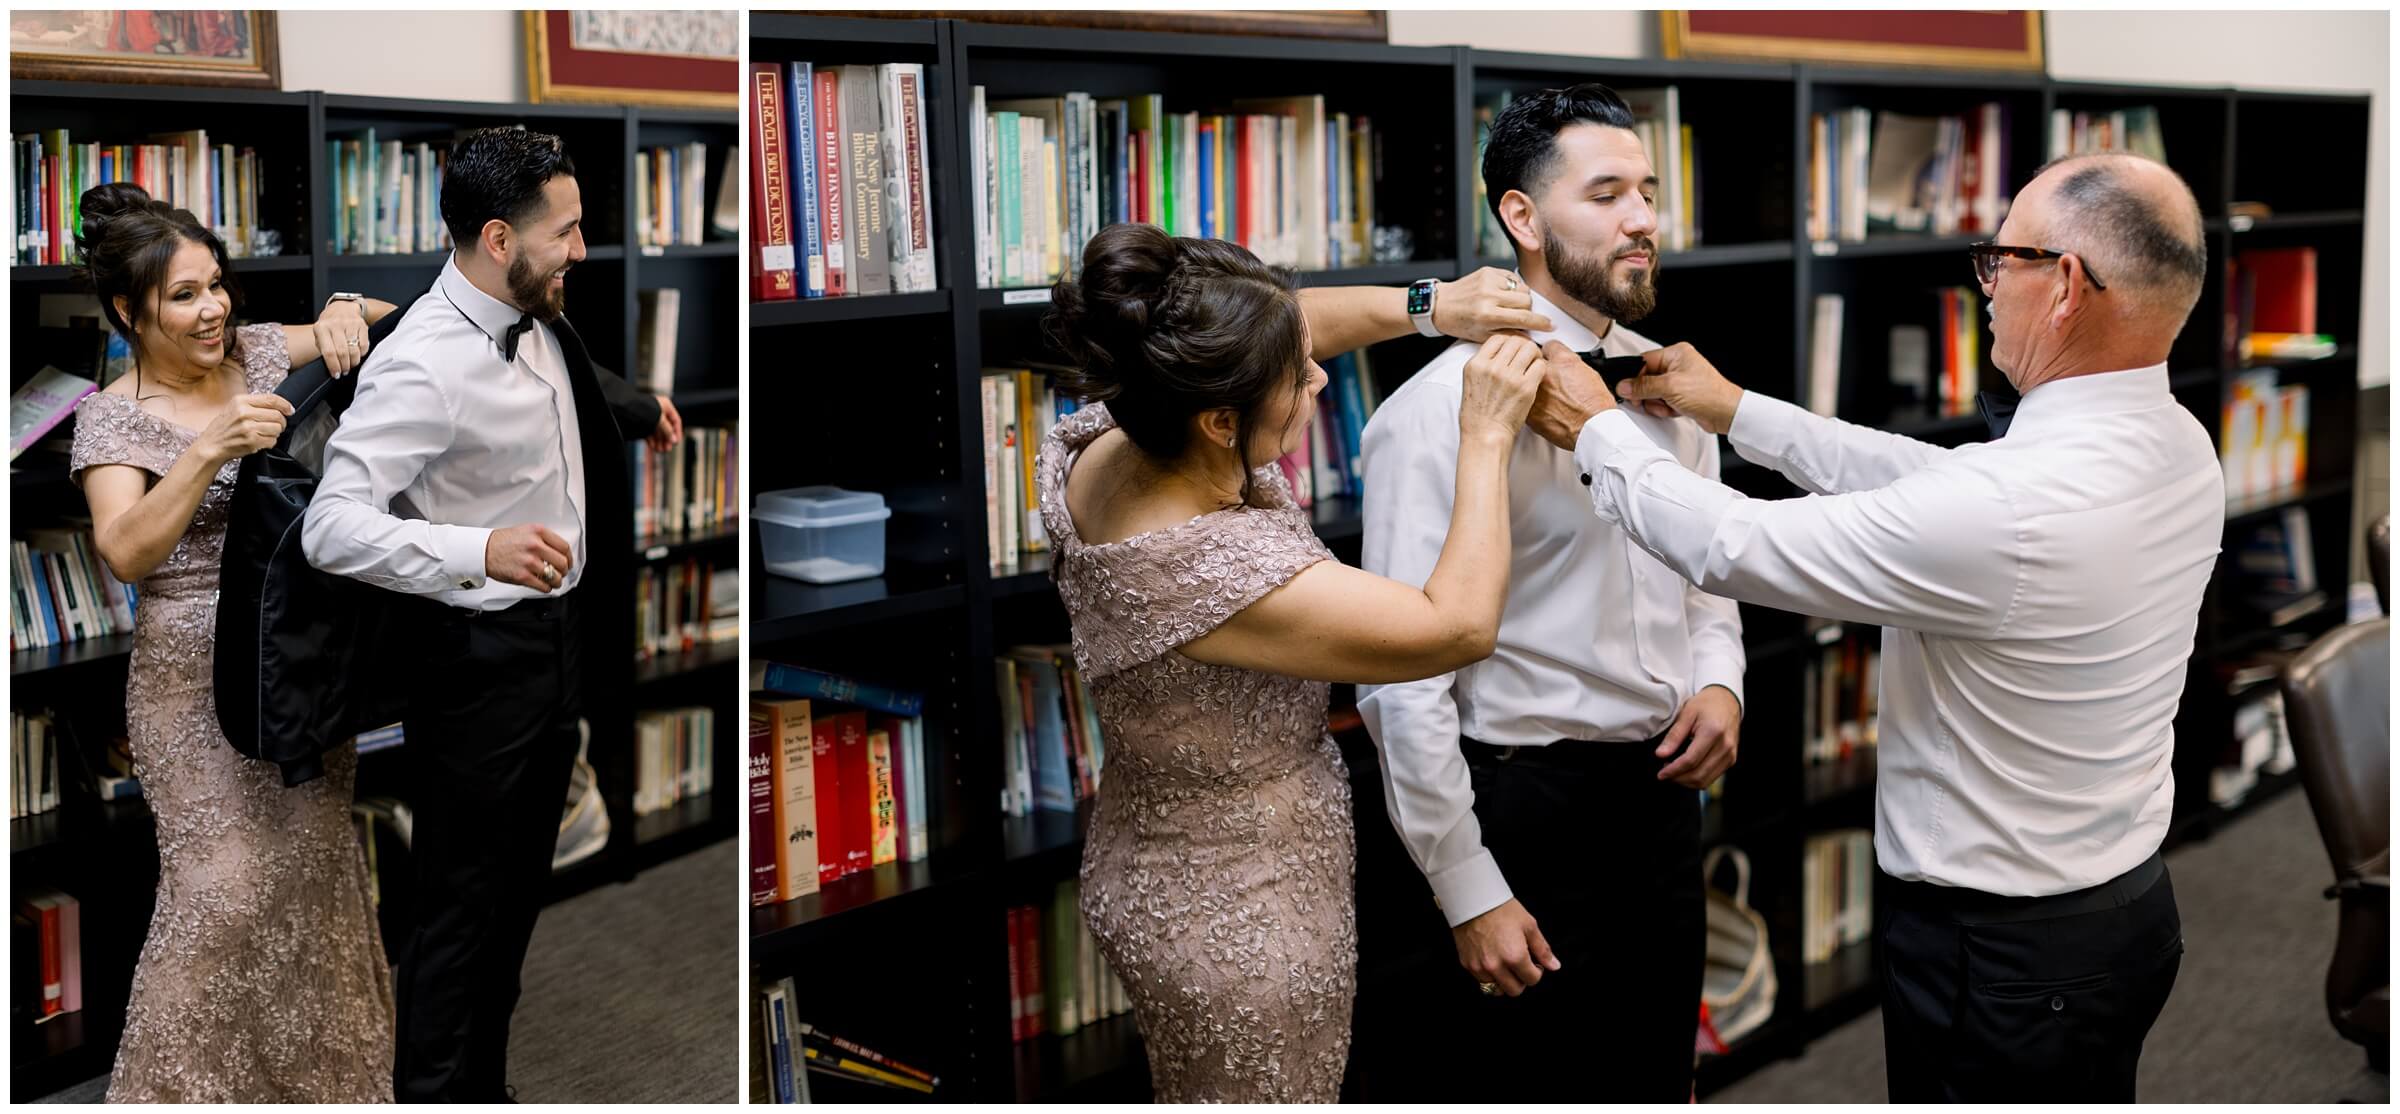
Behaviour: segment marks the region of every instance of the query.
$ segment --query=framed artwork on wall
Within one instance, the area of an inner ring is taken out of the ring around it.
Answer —
[[[552,10],[524,12],[529,100],[536,103],[557,102],[649,105],[735,109],[739,104],[741,41],[740,13],[733,10],[686,11]]]
[[[223,86],[280,89],[277,18],[274,12],[239,10],[30,10],[10,10],[11,78]]]
[[[1888,10],[1862,11],[1745,10],[1663,11],[1661,15],[1663,52],[1666,57],[1753,61],[1843,62],[1880,65],[2041,71],[2044,67],[2042,14],[2038,11]]]

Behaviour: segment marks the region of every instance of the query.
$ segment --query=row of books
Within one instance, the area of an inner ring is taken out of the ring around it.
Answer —
[[[839,65],[751,63],[744,101],[749,124],[751,192],[751,256],[757,300],[929,291],[937,286],[927,116],[930,104],[921,64]]]
[[[934,1094],[941,1077],[797,1018],[799,998],[793,978],[785,977],[756,987],[754,1015],[761,1043],[760,1054],[754,1061],[752,1101],[781,1104],[810,1102],[809,1073],[906,1093]]]
[[[631,804],[636,815],[664,811],[687,799],[704,798],[713,790],[715,730],[713,708],[701,706],[637,713],[635,720],[635,785]]]
[[[1082,91],[1038,98],[988,99],[985,86],[971,91],[970,131],[979,286],[988,287],[1045,285],[1079,268],[1081,246],[1109,223],[1148,222],[1176,235],[1240,242],[1268,263],[1312,270],[1360,265],[1372,259],[1380,160],[1377,134],[1369,117],[1327,111],[1322,95],[1243,100],[1213,112],[1167,112],[1162,93],[1100,99]]]
[[[1037,810],[1073,813],[1078,803],[1095,796],[1106,755],[1097,710],[1066,645],[1011,647],[995,663],[1004,755],[1003,814],[1021,818]]]
[[[1301,507],[1312,507],[1318,499],[1363,497],[1359,462],[1364,428],[1380,400],[1368,363],[1368,352],[1362,349],[1322,362],[1329,382],[1316,398],[1316,414],[1299,447],[1277,460]]]
[[[378,140],[375,128],[327,139],[326,165],[333,181],[331,246],[336,255],[394,254],[440,250],[453,245],[440,213],[440,190],[450,152],[424,141]]]
[[[2153,106],[2145,105],[2105,112],[2083,112],[2060,108],[2052,109],[2047,158],[2053,160],[2070,155],[2113,151],[2130,152],[2163,164],[2167,162],[2163,133],[2158,110]]]
[[[634,170],[635,234],[638,247],[704,244],[712,230],[722,235],[732,232],[731,221],[738,219],[738,208],[731,204],[733,161],[726,159],[719,187],[719,203],[713,211],[707,206],[707,167],[711,156],[708,144],[695,142],[636,149]]]
[[[11,709],[11,753],[10,782],[12,819],[48,812],[58,807],[61,797],[59,750],[64,741],[53,713],[48,711],[28,713]]]
[[[2303,246],[2242,251],[2227,264],[2225,315],[2229,362],[2246,363],[2256,360],[2288,358],[2320,358],[2331,355],[2337,347],[2332,337],[2317,333],[2317,250]]]
[[[1034,484],[1034,466],[1042,443],[1059,419],[1074,411],[1076,404],[1051,388],[1046,367],[984,368],[980,382],[983,456],[986,500],[987,551],[993,573],[1005,575],[1019,570],[1021,555],[1046,552],[1049,545]]]
[[[2305,506],[2287,506],[2270,520],[2249,527],[2233,544],[2233,570],[2224,592],[2228,611],[2241,619],[2269,628],[2281,627],[2329,606],[2331,600],[2318,581],[2311,519]]]
[[[754,906],[786,901],[817,891],[819,885],[890,862],[923,860],[930,852],[932,790],[928,778],[921,695],[870,685],[796,666],[754,660],[750,711],[747,786],[751,839],[751,893]]]
[[[51,365],[45,365],[12,393],[10,433],[10,457],[12,461],[33,445],[46,437],[70,415],[82,398],[99,390],[99,384],[89,377],[74,374]],[[42,341],[73,343],[86,337],[78,330],[45,330]],[[82,353],[92,359],[104,359],[104,350],[94,349]]]
[[[1986,102],[1974,111],[1948,116],[1917,116],[1855,107],[1810,116],[1810,190],[1807,231],[1813,241],[1863,241],[1872,233],[1928,233],[1944,236],[1997,230],[2006,210],[2005,183],[2011,180],[2007,106],[1999,102]]]
[[[2307,482],[2310,389],[2305,385],[2278,385],[2275,370],[2263,369],[2236,376],[2223,401],[2221,458],[2228,502],[2237,502],[2298,488]]]
[[[250,255],[253,231],[262,226],[259,211],[261,170],[255,149],[210,143],[204,129],[154,134],[143,144],[74,143],[67,128],[13,135],[16,235],[15,263],[32,265],[76,262],[75,237],[80,227],[80,198],[86,190],[109,182],[131,182],[174,207],[189,210],[223,239],[230,257]]]
[[[84,1009],[79,901],[72,896],[49,885],[24,889],[12,908],[11,956],[13,969],[11,999],[12,1021],[46,1022]]]
[[[1130,995],[1103,956],[1080,910],[1080,882],[1070,879],[1059,881],[1046,910],[1026,903],[1008,910],[1008,952],[1010,976],[1012,1038],[1019,1043],[1045,1034],[1065,1036],[1104,1019],[1131,1012]]]
[[[1843,947],[1864,942],[1873,930],[1873,887],[1876,871],[1871,831],[1861,829],[1845,829],[1812,834],[1804,846],[1802,865],[1803,934],[1802,955],[1804,964],[1827,961]]]
[[[89,526],[28,529],[11,543],[10,608],[12,649],[57,645],[121,633],[130,633],[134,625],[136,589],[117,581],[97,555]]]
[[[704,644],[732,643],[739,638],[738,603],[738,576],[716,568],[697,557],[675,563],[646,565],[636,570],[636,661],[689,652]]]
[[[1636,118],[1636,133],[1659,181],[1653,204],[1657,226],[1656,237],[1661,250],[1684,250],[1701,245],[1699,170],[1695,129],[1683,119],[1679,86],[1617,90]],[[1479,253],[1486,258],[1514,258],[1515,247],[1491,209],[1487,187],[1479,172],[1474,176],[1474,210],[1477,215]],[[1477,105],[1475,112],[1478,167],[1495,117],[1514,99],[1513,91],[1506,91]]]
[[[1832,626],[1821,629],[1818,653],[1806,663],[1807,673],[1803,681],[1802,742],[1804,756],[1811,765],[1844,762],[1877,746],[1880,630]]]
[[[640,542],[720,531],[738,518],[739,427],[689,427],[677,447],[660,452],[639,443],[627,449],[635,500],[635,541]]]
[[[1979,293],[1974,287],[1951,287],[1932,290],[1927,313],[1930,324],[1902,323],[1889,328],[1886,366],[1894,411],[1920,409],[1945,416],[1972,412],[1980,389],[1983,329]],[[1814,296],[1807,403],[1810,411],[1830,417],[1838,414],[1844,360],[1845,296],[1831,293]]]

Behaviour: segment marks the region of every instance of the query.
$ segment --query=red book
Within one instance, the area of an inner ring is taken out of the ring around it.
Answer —
[[[773,904],[780,900],[776,852],[779,842],[774,816],[773,771],[774,752],[773,725],[769,719],[753,715],[749,724],[748,757],[746,786],[750,828],[750,858],[751,902],[753,906]]]
[[[1236,156],[1234,172],[1229,177],[1234,197],[1235,222],[1233,239],[1247,247],[1256,248],[1252,225],[1252,192],[1250,188],[1253,125],[1249,116],[1234,117],[1238,123],[1234,131]]]
[[[788,126],[785,120],[781,66],[763,62],[750,65],[750,142],[753,262],[756,276],[755,299],[764,301],[789,300],[799,297],[788,185]]]
[[[1022,973],[1022,951],[1028,945],[1022,934],[1022,922],[1015,907],[1006,913],[1011,1036],[1013,1042],[1022,1042],[1026,1036],[1025,1000]]]
[[[840,768],[836,756],[838,734],[834,716],[815,718],[812,724],[812,759],[815,784],[815,808],[820,882],[832,882],[845,874],[843,849],[849,845],[848,816],[840,806],[843,799]]]
[[[1152,201],[1148,191],[1149,152],[1147,146],[1148,133],[1137,129],[1128,134],[1132,153],[1132,187],[1134,218],[1135,223],[1156,223],[1152,213]]]
[[[40,966],[42,986],[42,997],[38,1014],[45,1018],[63,1012],[64,1001],[62,940],[58,904],[45,896],[36,896],[29,901],[37,917],[41,943]]]
[[[841,768],[839,772],[841,795],[834,806],[841,814],[842,841],[839,845],[841,872],[846,875],[870,869],[874,814],[874,783],[868,748],[866,714],[860,710],[827,715],[821,722],[830,721],[834,728],[835,763]]]
[[[2254,290],[2250,332],[2316,334],[2316,250],[2312,247],[2292,247],[2268,250],[2243,251],[2238,257],[2238,266],[2250,275]]]
[[[1963,233],[1981,230],[1974,202],[1980,193],[1982,175],[1980,134],[1983,122],[1981,112],[1968,112],[1961,116],[1963,135],[1956,203],[1959,216],[1957,230]]]
[[[1039,912],[1032,906],[1019,906],[1014,912],[1021,925],[1020,931],[1024,942],[1019,951],[1023,967],[1021,977],[1025,992],[1025,1025],[1028,1036],[1038,1036],[1047,1031],[1045,1016],[1047,1011],[1042,969],[1042,937]]]
[[[819,168],[819,208],[827,266],[826,296],[839,296],[847,293],[847,245],[844,196],[844,149],[841,141],[839,77],[832,67],[819,67],[814,74],[815,107],[813,117],[818,134],[808,140],[817,144]]]

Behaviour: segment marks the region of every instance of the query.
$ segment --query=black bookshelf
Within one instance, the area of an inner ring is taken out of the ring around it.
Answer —
[[[233,259],[251,321],[308,322],[334,290],[354,290],[404,306],[427,289],[449,253],[347,254],[335,252],[325,141],[373,126],[378,138],[446,143],[461,129],[518,123],[562,135],[574,159],[585,212],[587,259],[569,275],[570,308],[597,363],[632,372],[638,290],[665,285],[684,289],[672,397],[688,428],[734,424],[740,415],[738,323],[742,269],[739,234],[715,232],[701,245],[634,248],[633,153],[641,147],[703,141],[710,149],[703,219],[713,209],[722,165],[738,150],[739,114],[730,111],[441,101],[328,94],[12,80],[11,110],[20,132],[65,126],[74,140],[130,140],[161,131],[205,128],[212,142],[256,147],[262,159],[261,224],[282,233],[282,255]],[[29,1100],[108,1071],[118,1039],[131,971],[150,914],[156,867],[147,806],[138,801],[101,804],[76,784],[71,761],[61,761],[69,796],[57,811],[11,822],[11,856],[21,878],[64,884],[84,904],[86,1007],[82,1014],[41,1025],[12,1025],[12,1100]],[[550,901],[616,882],[735,833],[739,785],[738,643],[727,642],[651,658],[636,665],[636,709],[710,705],[717,715],[713,793],[646,816],[632,812],[633,754],[593,753],[612,829],[607,851],[558,872],[546,890]],[[10,653],[13,705],[119,721],[132,637],[121,635]],[[84,514],[82,498],[63,471],[29,456],[32,467],[12,474],[12,531]],[[701,559],[739,576],[739,522],[711,530],[634,540],[634,555],[644,565]],[[32,322],[42,295],[77,293],[70,266],[12,266],[11,305],[17,320]],[[400,762],[386,751],[361,757],[359,795],[389,794],[399,783]],[[29,328],[12,339],[12,389],[42,366]]]
[[[1099,97],[1161,91],[1171,112],[1248,97],[1323,92],[1328,107],[1414,122],[1384,133],[1385,180],[1423,186],[1378,217],[1414,233],[1415,260],[1301,275],[1304,284],[1390,284],[1512,263],[1483,255],[1475,193],[1475,108],[1502,95],[1593,79],[1624,89],[1675,85],[1700,141],[1700,234],[1694,247],[1661,256],[1659,311],[1634,328],[1662,344],[1690,340],[1737,380],[1787,399],[1805,397],[1814,294],[1840,290],[1858,304],[1973,282],[1963,247],[1989,233],[1820,242],[1807,237],[1809,114],[1855,105],[1944,114],[1995,99],[2007,104],[2009,194],[2047,158],[2051,111],[2157,106],[2171,162],[2191,183],[2206,216],[2213,281],[2169,363],[2175,393],[2215,435],[2235,364],[2224,341],[2223,259],[2245,245],[2318,244],[2320,325],[2345,345],[2324,361],[2272,361],[2282,381],[2311,383],[2309,485],[2229,512],[2228,531],[2296,501],[2310,509],[2329,607],[2270,631],[2243,626],[2211,591],[2179,726],[2177,838],[2194,838],[2234,814],[2205,802],[2206,773],[2229,739],[2219,663],[2262,647],[2302,640],[2338,619],[2347,570],[2366,99],[2051,81],[2041,76],[1622,59],[911,20],[759,15],[751,21],[754,59],[924,63],[932,95],[939,290],[926,294],[753,304],[751,391],[760,413],[845,414],[752,454],[754,491],[821,482],[884,493],[894,509],[883,578],[820,588],[750,567],[753,653],[926,692],[930,764],[941,792],[931,861],[889,865],[750,915],[754,979],[794,978],[807,1019],[941,1072],[941,1097],[964,1101],[1143,1101],[1149,1094],[1140,1041],[1128,1018],[1020,1044],[1010,1040],[1005,909],[1044,900],[1080,863],[1084,816],[1002,817],[996,802],[1003,773],[990,661],[1009,645],[1064,642],[1069,628],[1040,554],[993,573],[985,555],[978,369],[1034,359],[1046,288],[977,288],[966,142],[960,131],[976,84],[994,99],[1085,91]],[[1698,1068],[1702,1095],[1806,1045],[1877,1003],[1872,941],[1802,963],[1802,847],[1812,833],[1873,825],[1873,756],[1815,768],[1800,757],[1801,655],[1815,654],[1822,638],[1803,617],[1744,606],[1749,669],[1743,759],[1706,812],[1705,839],[1742,846],[1753,861],[1752,903],[1767,920],[1781,992],[1772,1021]],[[1984,439],[1982,418],[1894,404],[1881,338],[1845,352],[1842,416],[1946,445]],[[1390,842],[1371,742],[1355,729],[1336,734],[1350,766],[1360,842],[1361,1017],[1398,954],[1374,935],[1372,844]],[[812,958],[863,945],[880,956],[939,933],[941,978],[906,974],[879,983]],[[2237,138],[2297,136],[2312,150],[2341,150],[2336,171],[2234,155]],[[1441,345],[1408,337],[1375,347],[1373,365],[1385,396]],[[1313,512],[1318,532],[1345,561],[1358,560],[1358,509],[1330,499]],[[1726,481],[1757,497],[1797,495],[1780,477],[1727,455]],[[1406,1079],[1406,1064],[1370,1061],[1355,1045],[1350,1079]],[[2232,217],[2229,205],[2253,200],[2275,206],[2272,218]],[[1737,327],[1726,325],[1725,306],[1756,307]],[[2287,784],[2267,778],[2243,808]]]

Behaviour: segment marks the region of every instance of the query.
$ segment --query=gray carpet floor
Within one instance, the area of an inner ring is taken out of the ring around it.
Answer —
[[[2363,1050],[2337,1036],[2326,1017],[2322,986],[2334,943],[2335,909],[2319,895],[2332,876],[2304,793],[2295,787],[2203,842],[2185,845],[2168,856],[2188,949],[2173,992],[2145,1046],[2136,1093],[2143,1102],[2390,1102],[2390,1079],[2367,1068]],[[1885,1101],[1884,1048],[1880,1011],[1872,1011],[1812,1044],[1801,1057],[1768,1065],[1711,1097],[1712,1102],[1807,1103]]]
[[[540,917],[523,974],[523,991],[511,1031],[510,1074],[520,1102],[595,1103],[729,1103],[737,1101],[739,1020],[738,941],[744,923],[735,840],[727,840],[645,872],[629,884],[602,887],[551,906]],[[44,1099],[48,1102],[98,1102],[105,1092],[105,1076]]]

